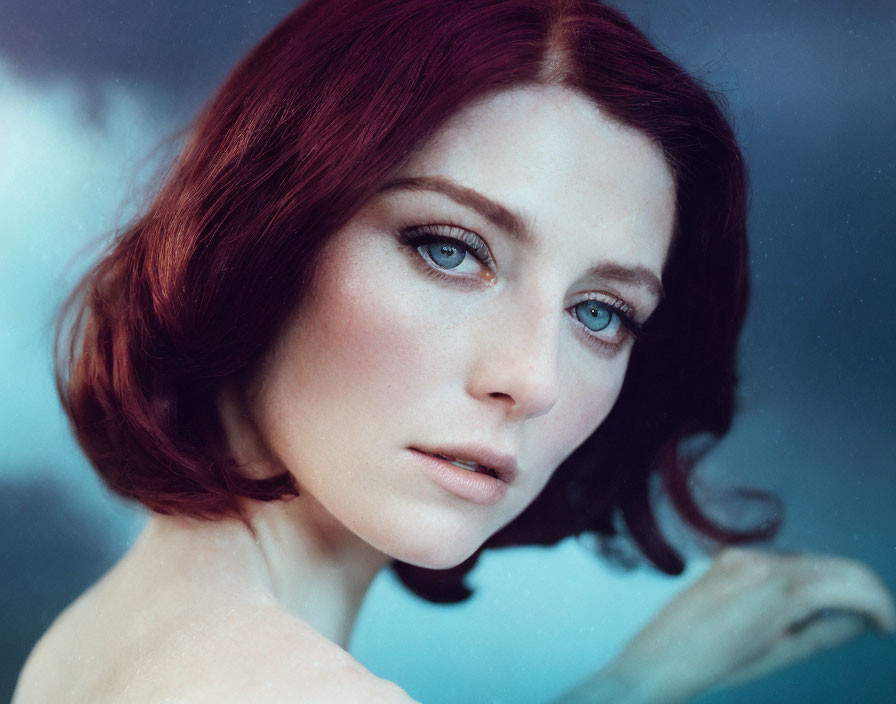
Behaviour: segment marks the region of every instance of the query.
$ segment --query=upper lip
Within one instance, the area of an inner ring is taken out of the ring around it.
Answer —
[[[479,464],[492,469],[500,480],[508,484],[511,483],[517,471],[517,459],[512,455],[484,445],[440,445],[436,447],[422,447],[416,446],[411,448],[432,455],[440,455]]]

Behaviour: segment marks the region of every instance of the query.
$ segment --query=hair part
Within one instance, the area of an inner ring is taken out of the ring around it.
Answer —
[[[747,303],[746,172],[733,132],[710,92],[654,47],[620,12],[588,0],[485,0],[445,3],[438,0],[310,0],[285,18],[235,69],[197,119],[189,141],[148,211],[124,231],[72,296],[58,334],[57,386],[81,446],[110,488],[157,511],[212,518],[239,512],[239,499],[278,500],[299,494],[291,474],[261,480],[247,477],[229,455],[214,397],[223,382],[251,368],[269,347],[310,283],[323,245],[448,118],[473,101],[520,84],[557,84],[581,93],[615,119],[644,133],[661,148],[677,180],[677,224],[663,282],[668,295],[647,325],[648,339],[635,345],[620,398],[604,423],[557,471],[541,494],[521,515],[482,547],[550,543],[589,531],[612,536],[617,513],[646,556],[664,572],[680,573],[684,561],[662,536],[650,502],[650,477],[659,474],[681,515],[698,530],[729,543],[771,537],[776,520],[747,531],[727,530],[705,517],[692,497],[688,479],[692,463],[680,448],[689,436],[727,433],[734,413],[737,342]],[[453,570],[433,571],[395,562],[396,573],[415,592],[434,601],[458,601],[470,595],[462,580],[480,552]]]

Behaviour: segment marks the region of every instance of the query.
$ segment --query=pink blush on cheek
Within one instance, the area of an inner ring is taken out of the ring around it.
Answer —
[[[527,430],[527,436],[534,438],[550,438],[549,449],[552,454],[543,461],[555,467],[564,460],[599,427],[612,407],[611,398],[615,400],[615,396],[609,396],[598,393],[593,397],[601,400],[597,403],[588,403],[588,399],[571,398],[560,408],[555,407],[548,416],[529,420],[530,426]],[[544,448],[544,439],[541,444]]]
[[[416,396],[418,403],[420,390],[413,382],[420,382],[434,356],[438,356],[438,347],[431,338],[433,326],[425,322],[425,315],[414,301],[414,286],[409,286],[392,262],[397,255],[362,239],[349,237],[335,244],[342,245],[348,240],[356,240],[356,247],[338,246],[332,248],[319,270],[319,283],[292,330],[296,333],[291,348],[300,350],[301,368],[294,371],[303,378],[306,391],[318,390],[323,402],[333,403],[332,394],[337,391],[345,400],[377,413],[395,413],[397,403],[406,403]]]
[[[621,389],[628,358],[627,353],[612,361],[609,365],[600,364],[588,370],[595,373],[576,374],[564,379],[561,400],[547,416],[531,419],[528,433],[533,437],[550,438],[550,446],[556,450],[550,460],[557,466],[565,459],[601,425],[616,403]],[[573,367],[572,362],[566,367]]]

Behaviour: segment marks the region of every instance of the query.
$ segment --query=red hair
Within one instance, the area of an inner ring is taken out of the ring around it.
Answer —
[[[59,392],[83,449],[110,488],[159,512],[211,517],[236,513],[240,497],[271,501],[299,493],[290,474],[263,480],[247,478],[229,457],[214,398],[221,382],[251,367],[268,348],[312,280],[320,248],[445,121],[472,100],[519,84],[555,83],[580,91],[619,121],[639,130],[660,145],[677,179],[677,227],[663,282],[668,295],[648,324],[647,339],[636,344],[621,396],[606,422],[560,467],[536,502],[483,547],[528,543],[548,544],[589,530],[611,535],[617,510],[646,556],[666,572],[680,572],[683,562],[660,535],[649,499],[649,478],[658,472],[682,515],[700,530],[725,541],[768,537],[775,525],[740,533],[725,530],[705,517],[691,496],[681,442],[697,434],[723,435],[729,429],[734,409],[736,345],[747,302],[746,179],[742,157],[727,121],[708,91],[657,49],[619,12],[587,0],[311,0],[289,15],[236,68],[197,119],[190,138],[149,210],[120,235],[71,299],[75,318],[58,374]],[[455,569],[438,573],[397,563],[398,574],[417,592],[434,600],[454,601],[469,593],[460,580],[477,556]]]

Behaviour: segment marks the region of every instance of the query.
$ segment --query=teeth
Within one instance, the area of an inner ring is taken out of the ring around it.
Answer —
[[[480,466],[478,463],[465,461],[440,455],[435,455],[440,458],[448,461],[456,466],[475,472]]]

